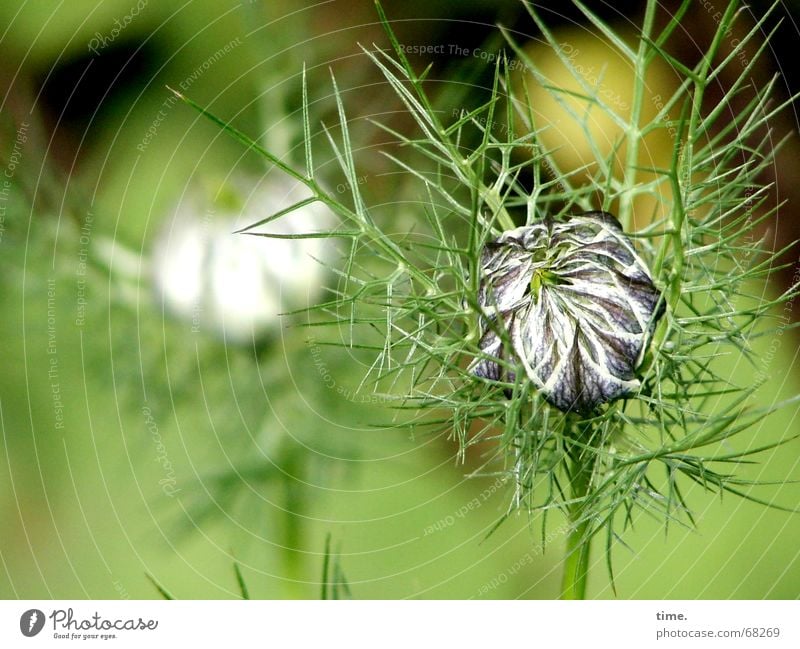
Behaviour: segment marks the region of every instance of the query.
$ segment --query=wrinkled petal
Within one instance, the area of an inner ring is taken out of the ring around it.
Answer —
[[[544,222],[507,231],[495,241],[486,244],[481,259],[481,275],[478,300],[483,312],[480,348],[485,355],[473,364],[472,373],[488,379],[514,381],[513,376],[499,365],[504,353],[503,332],[507,334],[514,357],[507,360],[513,365],[520,365],[549,403],[564,411],[589,412],[599,405],[631,394],[640,387],[635,372],[641,361],[654,326],[665,310],[646,266],[614,217],[604,212],[590,212],[563,222]]]

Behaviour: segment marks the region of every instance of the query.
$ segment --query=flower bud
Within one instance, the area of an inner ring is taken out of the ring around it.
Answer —
[[[521,367],[549,403],[565,412],[589,413],[601,404],[631,395],[641,386],[634,372],[640,364],[655,325],[665,308],[648,269],[615,218],[606,212],[589,212],[560,223],[549,220],[505,232],[497,240],[487,243],[482,253],[478,301],[482,311],[480,349],[485,354],[472,365],[474,375],[493,380],[515,381],[514,371],[504,372],[498,360],[504,359],[513,366]]]

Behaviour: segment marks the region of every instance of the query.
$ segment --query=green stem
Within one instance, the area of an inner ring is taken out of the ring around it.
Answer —
[[[591,544],[590,521],[584,515],[585,496],[589,493],[595,458],[594,454],[582,447],[572,446],[572,473],[570,481],[571,503],[568,509],[568,521],[570,532],[567,538],[561,593],[560,598],[565,600],[586,599],[586,592]]]
[[[642,136],[640,125],[644,100],[645,79],[649,62],[647,55],[650,36],[654,25],[656,8],[659,4],[654,0],[649,0],[646,6],[641,38],[634,66],[634,82],[629,125],[627,132],[627,144],[623,183],[624,190],[620,198],[619,218],[626,232],[631,226],[633,219],[633,213],[634,191],[636,187],[636,175],[640,166],[639,159],[639,146]]]

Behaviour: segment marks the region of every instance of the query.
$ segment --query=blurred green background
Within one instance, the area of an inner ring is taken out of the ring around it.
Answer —
[[[366,359],[326,344],[331,338],[302,326],[301,318],[266,317],[256,295],[245,297],[240,320],[234,321],[228,306],[235,297],[212,292],[214,272],[245,272],[251,260],[263,278],[254,288],[286,305],[295,297],[319,300],[334,279],[315,268],[305,280],[265,264],[254,247],[223,249],[175,217],[178,213],[231,230],[235,215],[263,218],[288,191],[259,158],[172,98],[167,85],[180,90],[291,160],[298,152],[299,71],[307,64],[316,119],[332,114],[328,67],[333,67],[350,108],[364,166],[364,191],[374,203],[397,203],[398,231],[415,224],[414,195],[380,160],[381,135],[365,120],[370,116],[394,118],[398,108],[359,54],[358,43],[383,42],[372,2],[138,2],[118,0],[58,4],[6,2],[0,6],[3,54],[2,155],[11,185],[0,197],[1,332],[0,595],[5,598],[157,598],[148,574],[179,598],[238,597],[233,564],[238,561],[253,598],[318,597],[327,535],[356,598],[551,598],[557,596],[563,540],[557,516],[548,519],[543,549],[541,519],[516,514],[485,538],[509,504],[510,492],[489,478],[467,478],[491,449],[476,449],[461,465],[446,431],[385,427],[393,414],[358,387]],[[669,528],[642,513],[614,551],[617,595],[623,598],[795,598],[800,596],[800,517],[694,489],[688,492],[698,529]],[[385,2],[401,37],[410,43],[485,47],[500,20],[533,39],[536,34],[518,2]],[[718,371],[741,384],[769,374],[761,390],[765,403],[800,391],[793,333],[754,341],[764,363],[754,368],[739,358],[725,358]],[[458,81],[461,101],[483,94],[491,65],[435,55],[435,78]],[[764,456],[748,475],[775,480],[799,479],[797,441]],[[796,407],[764,421],[748,442],[761,444],[798,430]],[[589,586],[592,597],[613,597],[601,550],[597,552]],[[757,493],[794,508],[800,488],[792,482]],[[203,307],[180,306],[165,285],[165,274],[179,279],[176,292],[199,296]],[[752,288],[757,295],[781,290],[779,284]],[[633,1],[621,7],[635,17],[640,6]],[[573,13],[559,19],[574,32]],[[330,172],[331,187],[343,181]]]

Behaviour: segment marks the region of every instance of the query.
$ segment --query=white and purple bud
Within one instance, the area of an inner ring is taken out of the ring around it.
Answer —
[[[631,395],[641,387],[636,375],[657,320],[664,314],[664,304],[644,261],[640,258],[617,220],[606,212],[588,212],[563,222],[547,221],[510,230],[485,245],[480,261],[481,273],[478,301],[482,311],[480,348],[484,355],[473,363],[471,372],[482,378],[513,382],[516,374],[503,365],[520,366],[549,403],[565,412],[589,413],[599,405]]]

